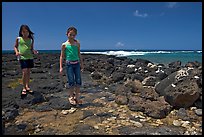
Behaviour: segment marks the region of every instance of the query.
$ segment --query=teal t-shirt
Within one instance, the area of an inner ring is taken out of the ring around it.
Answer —
[[[71,45],[71,44],[67,42],[63,43],[65,44],[65,54],[66,60],[71,61],[79,61],[78,48],[79,47],[75,44],[76,45]]]

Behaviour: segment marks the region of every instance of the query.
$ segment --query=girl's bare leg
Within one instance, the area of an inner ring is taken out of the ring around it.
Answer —
[[[26,85],[26,89],[30,89],[29,85],[30,79],[30,68],[27,68],[27,74]]]
[[[22,69],[22,78],[23,86],[23,90],[22,94],[26,94],[26,82],[27,76],[27,72],[26,68],[24,69]]]
[[[27,68],[26,81],[26,89],[29,93],[33,93],[33,92],[30,88],[29,84],[30,80],[30,68]]]
[[[82,104],[82,101],[80,99],[80,87],[75,87],[75,97],[77,104]]]
[[[69,89],[68,90],[68,94],[69,98],[68,98],[70,103],[74,105],[76,104],[76,101],[74,99],[74,88],[73,87]]]
[[[27,81],[26,83],[27,77],[27,72],[26,68],[22,70],[22,76],[23,88],[26,89],[26,85]]]

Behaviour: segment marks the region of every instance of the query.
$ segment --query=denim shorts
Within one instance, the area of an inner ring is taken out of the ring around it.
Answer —
[[[66,61],[66,67],[68,82],[69,86],[68,84],[67,88],[78,87],[80,87],[82,84],[81,80],[81,76],[80,63],[79,62],[74,64],[72,64],[68,61]]]
[[[33,68],[34,66],[34,64],[33,59],[29,59],[25,60],[20,60],[21,69],[28,68]]]

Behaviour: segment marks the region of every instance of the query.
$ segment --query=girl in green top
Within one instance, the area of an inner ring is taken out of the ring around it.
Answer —
[[[74,27],[69,27],[66,34],[68,36],[68,40],[62,44],[61,48],[60,65],[60,72],[62,75],[63,67],[62,67],[64,56],[66,60],[66,69],[68,81],[67,87],[69,90],[69,102],[74,105],[78,104],[82,104],[82,102],[80,99],[79,92],[80,94],[80,87],[82,83],[81,80],[81,71],[83,71],[83,61],[81,57],[80,50],[80,44],[78,40],[75,40],[75,36],[77,35],[77,29]]]
[[[34,43],[33,34],[34,34],[27,25],[21,25],[19,33],[19,37],[16,38],[14,49],[17,57],[19,58],[20,66],[21,64],[22,74],[23,88],[21,92],[21,97],[25,97],[26,93],[26,91],[30,93],[33,93],[29,86],[30,76],[30,69],[34,67],[33,58],[33,54],[37,54],[39,52],[33,49],[35,48],[33,47]]]

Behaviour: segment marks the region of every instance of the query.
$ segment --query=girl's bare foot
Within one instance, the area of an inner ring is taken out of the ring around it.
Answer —
[[[82,105],[81,104],[84,102],[82,100],[78,99],[76,97],[74,98],[76,102],[76,104]]]
[[[26,90],[27,92],[32,94],[33,92],[30,88],[26,88]]]
[[[22,89],[21,94],[21,98],[25,97],[27,95],[26,90],[27,89]]]
[[[69,97],[68,99],[70,103],[70,104],[75,105],[76,105],[76,101],[73,97]]]
[[[21,92],[22,95],[25,95],[26,93],[26,89],[23,89]]]
[[[81,100],[77,100],[77,102],[76,100],[77,104],[82,105],[83,101]]]

